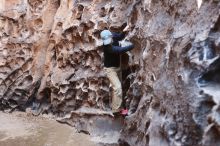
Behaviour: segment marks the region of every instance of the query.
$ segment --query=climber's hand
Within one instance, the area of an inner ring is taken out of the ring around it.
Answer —
[[[123,30],[123,32],[129,32],[130,30],[130,26],[128,24]]]

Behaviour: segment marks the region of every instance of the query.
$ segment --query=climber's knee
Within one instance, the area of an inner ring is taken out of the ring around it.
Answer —
[[[114,91],[116,95],[120,98],[121,98],[122,94],[122,86],[121,85],[117,85],[116,87],[115,85]]]

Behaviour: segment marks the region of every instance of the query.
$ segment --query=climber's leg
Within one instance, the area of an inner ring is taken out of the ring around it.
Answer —
[[[122,88],[120,80],[118,75],[117,72],[119,72],[120,69],[115,67],[109,67],[111,68],[106,68],[104,69],[107,76],[110,81],[111,85],[112,83],[113,89],[112,105],[112,111],[115,112],[119,112],[120,110],[120,109],[122,102]]]

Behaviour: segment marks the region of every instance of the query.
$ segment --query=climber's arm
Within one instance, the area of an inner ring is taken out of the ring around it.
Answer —
[[[118,33],[112,32],[113,38],[113,40],[118,41],[120,41],[124,39],[125,37],[125,33]]]
[[[134,47],[133,43],[132,45],[127,46],[123,47],[115,46],[112,45],[111,51],[114,53],[121,53],[129,51],[133,49]]]

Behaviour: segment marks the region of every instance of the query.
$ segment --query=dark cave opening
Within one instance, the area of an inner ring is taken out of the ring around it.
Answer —
[[[199,78],[198,81],[199,84],[206,84],[211,82],[216,84],[220,84],[220,74],[219,76],[220,72],[220,58],[216,59],[207,69]]]
[[[127,25],[127,23],[123,23],[120,27],[116,26],[110,26],[109,30],[115,32],[122,32]]]
[[[219,77],[220,69],[220,57],[217,58],[218,50],[218,46],[216,46],[215,42],[216,38],[209,38],[202,42],[200,43],[200,47],[197,47],[197,50],[200,51],[199,56],[199,61],[201,61],[207,65],[205,66],[209,65],[207,66],[209,67],[205,67],[203,72],[200,75],[198,79],[198,83],[201,87],[204,86],[205,86],[210,83],[215,84],[220,84],[220,75]]]
[[[130,106],[126,104],[129,102],[127,102],[128,98],[128,93],[132,83],[135,78],[134,74],[136,73],[139,68],[139,65],[134,65],[136,64],[129,65],[129,57],[127,53],[125,53],[121,55],[121,60],[122,60],[121,64],[122,78],[121,78],[122,80],[121,85],[122,83],[123,99],[123,104],[122,106],[127,108]]]
[[[51,89],[47,87],[47,88],[44,89],[41,93],[42,97],[43,96],[42,100],[45,102],[50,103],[51,91]]]
[[[212,30],[214,32],[220,31],[220,16],[219,16],[217,21],[214,26]]]

